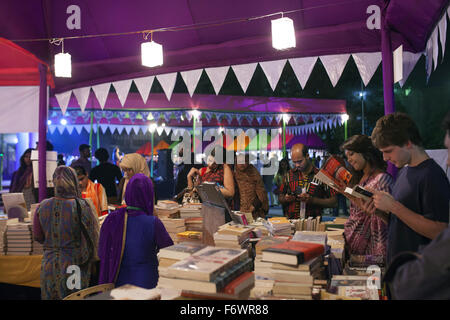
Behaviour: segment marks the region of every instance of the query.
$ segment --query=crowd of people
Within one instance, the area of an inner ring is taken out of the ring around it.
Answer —
[[[352,176],[349,186],[359,185],[374,194],[368,202],[346,194],[350,206],[348,219],[343,230],[348,254],[378,256],[388,265],[386,280],[393,298],[407,299],[450,298],[450,281],[448,245],[450,245],[449,216],[450,186],[447,176],[440,166],[425,152],[419,130],[410,117],[402,113],[395,113],[379,118],[371,135],[353,135],[340,146]],[[41,202],[34,217],[34,238],[44,244],[44,257],[42,261],[41,287],[43,299],[61,299],[73,292],[66,287],[67,268],[72,265],[80,265],[83,288],[100,283],[112,283],[116,285],[131,283],[144,288],[153,288],[157,285],[158,274],[156,253],[160,249],[173,244],[161,221],[153,215],[155,200],[155,185],[150,176],[149,165],[142,155],[135,153],[123,155],[116,164],[108,162],[109,154],[105,148],[96,149],[95,156],[101,164],[91,169],[89,145],[80,145],[80,158],[69,166],[61,164],[54,173],[54,196]],[[286,218],[293,219],[322,216],[324,209],[338,207],[338,192],[324,184],[313,183],[321,162],[315,157],[310,157],[308,147],[297,143],[291,148],[290,157],[281,159],[277,171],[266,177],[252,164],[248,153],[234,154],[232,163],[227,163],[215,152],[224,150],[215,149],[207,159],[204,166],[188,162],[179,164],[175,179],[175,194],[190,192],[203,182],[215,182],[231,209],[252,213],[254,218],[267,218],[270,206],[280,203]],[[30,157],[31,149],[27,149],[21,158],[21,166],[13,176],[11,192],[23,192],[27,200],[32,197],[32,174]],[[445,143],[450,155],[450,112],[444,122],[446,134]],[[387,172],[387,161],[399,169],[396,178]],[[97,218],[108,214],[100,231]],[[108,204],[116,205],[116,210],[108,213]]]

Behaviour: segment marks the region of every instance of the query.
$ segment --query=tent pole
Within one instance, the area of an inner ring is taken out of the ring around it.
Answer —
[[[283,118],[283,127],[282,131],[283,137],[283,158],[287,157],[286,156],[286,125],[284,117]]]
[[[390,114],[395,112],[394,86],[393,69],[393,56],[391,38],[390,30],[387,24],[386,19],[386,8],[384,8],[382,16],[381,27],[381,43],[382,63],[383,85],[385,115]],[[390,162],[388,162],[387,172],[391,174],[395,179],[397,172],[396,167]]]
[[[97,145],[96,149],[97,151],[100,147],[100,143],[99,130],[99,125],[97,120],[97,136],[96,134],[97,141]],[[99,165],[99,161],[97,158],[96,163],[96,165]]]
[[[154,132],[151,132],[151,172],[150,174],[152,179],[153,177],[153,165],[154,149],[153,151],[154,147]]]
[[[39,203],[43,201],[47,196],[47,192],[46,161],[46,145],[47,115],[47,66],[40,63],[38,67],[40,76],[39,101],[39,125],[38,129],[39,133],[38,154],[38,169],[39,187],[38,192],[39,196],[38,201]]]

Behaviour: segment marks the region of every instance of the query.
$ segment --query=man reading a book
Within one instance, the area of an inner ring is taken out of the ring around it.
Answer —
[[[313,165],[309,157],[307,146],[299,143],[293,146],[291,152],[291,157],[294,167],[290,169],[285,182],[281,185],[280,190],[279,199],[280,203],[287,205],[287,218],[292,219],[304,218],[321,216],[323,208],[331,208],[337,206],[337,193],[324,184],[311,184],[315,174],[320,170]]]
[[[428,155],[422,147],[422,140],[418,128],[408,115],[401,113],[396,113],[383,116],[378,120],[371,136],[372,142],[383,154],[384,160],[392,163],[400,170],[396,181],[393,186],[392,195],[382,191],[368,190],[374,193],[373,200],[374,205],[377,209],[390,213],[387,249],[387,264],[391,262],[394,256],[405,251],[417,252],[423,246],[428,244],[448,226],[449,216],[450,185],[447,176],[440,166],[432,159]]]
[[[396,256],[387,270],[384,280],[388,283],[392,299],[433,299],[446,300],[450,299],[450,253],[449,249],[450,245],[450,228],[447,228],[436,237],[426,246],[417,252],[404,252]],[[445,137],[445,145],[448,151],[447,167],[450,167],[450,112],[448,112],[444,121]],[[442,213],[447,215],[448,211]]]

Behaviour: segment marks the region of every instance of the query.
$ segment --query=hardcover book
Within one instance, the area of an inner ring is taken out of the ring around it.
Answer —
[[[321,255],[324,253],[324,246],[319,244],[312,243],[308,243],[296,241],[288,241],[262,250],[263,255],[262,260],[267,261],[287,264],[296,266],[299,264],[303,263]]]

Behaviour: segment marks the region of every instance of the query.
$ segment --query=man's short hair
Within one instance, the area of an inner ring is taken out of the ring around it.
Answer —
[[[100,148],[95,151],[95,158],[99,160],[101,162],[105,162],[109,159],[109,155],[108,151],[104,148]]]
[[[381,117],[376,123],[376,125],[372,132],[371,139],[374,146],[379,149],[393,145],[402,147],[410,141],[415,145],[422,147],[422,140],[418,128],[410,116],[404,113],[398,112],[390,114]]]
[[[77,176],[82,175],[87,175],[87,173],[84,167],[82,166],[77,166],[79,165],[73,167],[73,168],[76,172]]]
[[[79,151],[80,153],[84,151],[86,149],[90,149],[90,145],[85,144],[81,144],[79,147]]]

